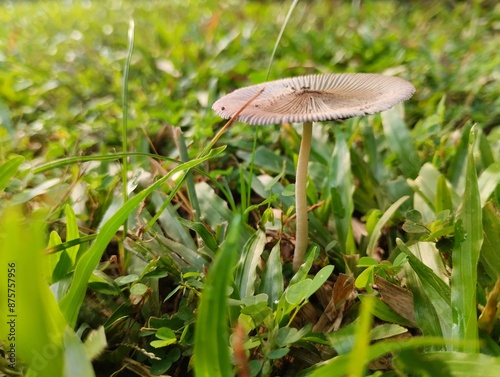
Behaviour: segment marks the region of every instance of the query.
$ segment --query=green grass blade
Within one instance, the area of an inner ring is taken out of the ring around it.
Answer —
[[[74,327],[76,322],[77,316],[84,298],[89,278],[97,265],[104,251],[109,243],[125,220],[140,204],[148,195],[167,181],[175,173],[195,167],[203,162],[220,154],[224,150],[219,148],[213,151],[205,157],[193,160],[189,162],[181,164],[152,185],[124,203],[122,207],[103,225],[99,234],[92,245],[78,261],[69,291],[60,301],[60,307],[70,327]]]
[[[189,198],[193,211],[193,217],[194,221],[200,223],[200,218],[201,212],[198,199],[195,188],[195,183],[192,172],[187,172],[186,184]],[[189,161],[189,155],[185,139],[182,130],[179,128],[174,130],[174,134],[176,143],[179,150],[179,153],[182,161],[186,162]]]
[[[336,142],[329,171],[328,188],[331,193],[330,197],[332,201],[332,208],[338,239],[345,254],[353,254],[357,252],[353,236],[351,222],[352,224],[352,214],[354,210],[353,194],[355,190],[353,175],[351,171],[351,161],[349,148],[342,132],[336,132]]]
[[[489,166],[482,173],[478,179],[478,184],[481,200],[481,206],[483,206],[498,186],[500,182],[500,161],[498,161]]]
[[[65,372],[64,376],[79,377],[94,377],[95,375],[92,364],[87,355],[84,345],[81,340],[72,329],[67,328],[64,335],[65,357]]]
[[[128,152],[124,153],[116,153],[101,155],[80,156],[68,157],[59,159],[41,164],[31,169],[32,174],[39,174],[58,168],[64,167],[68,165],[73,165],[93,161],[112,161],[130,157],[147,157],[175,163],[176,164],[181,162],[178,160],[156,154],[140,152]]]
[[[473,151],[476,129],[472,127],[471,131],[466,172],[465,188],[461,210],[455,226],[455,243],[452,254],[451,299],[453,318],[453,328],[452,335],[454,339],[461,339],[467,341],[462,350],[468,352],[477,352],[477,341],[478,337],[476,292],[477,278],[477,268],[483,237],[481,201],[479,192]]]
[[[135,33],[134,35],[135,24],[132,18],[129,22],[128,37],[128,46],[123,75],[122,88],[122,130],[121,128],[122,136],[122,150],[125,154],[128,150],[128,90],[129,74],[134,43]],[[122,159],[122,186],[123,184],[122,194],[125,202],[128,198],[127,184],[128,164],[128,157],[124,156]],[[125,229],[124,234],[127,234],[126,230],[127,226],[125,218]]]
[[[205,182],[199,182],[195,185],[195,189],[199,202],[200,208],[204,216],[204,220],[212,229],[216,229],[222,223],[228,223],[232,218],[233,214],[228,207],[226,202],[219,196],[217,194],[214,189]]]
[[[375,248],[377,244],[378,239],[381,235],[382,229],[384,226],[390,219],[400,206],[410,197],[404,196],[391,205],[380,218],[375,226],[373,231],[370,237],[366,253],[368,256],[372,256],[374,254]]]
[[[493,203],[489,202],[483,207],[483,227],[484,241],[482,245],[480,256],[480,261],[483,267],[490,277],[493,282],[500,276],[500,252],[499,248],[500,242],[500,215],[499,217],[498,212]]]
[[[203,240],[204,244],[210,251],[215,252],[218,247],[218,244],[213,233],[209,230],[205,224],[201,222],[193,222],[180,217],[176,219],[180,224],[196,232],[199,237]]]
[[[461,136],[460,141],[457,146],[454,147],[455,153],[451,161],[449,169],[447,174],[449,178],[452,185],[457,192],[462,193],[464,189],[464,183],[466,167],[468,156],[468,150],[469,138],[472,125],[469,123],[462,128],[462,132]]]
[[[262,252],[263,253],[266,242],[266,237],[265,232],[259,230],[246,242],[241,253],[237,269],[235,273],[235,283],[238,289],[239,297],[241,299],[253,295],[255,291],[255,286],[257,278],[257,267],[260,261]]]
[[[388,141],[389,148],[395,153],[398,158],[400,168],[406,178],[415,178],[418,174],[420,167],[419,158],[414,145],[413,139],[401,115],[402,104],[381,113],[383,127],[385,135]]]
[[[259,293],[265,293],[268,297],[268,306],[275,310],[278,302],[283,293],[284,289],[283,275],[282,268],[280,248],[281,243],[278,241],[271,251],[266,263],[266,265],[262,277],[262,282],[260,286]]]
[[[451,292],[450,287],[429,268],[420,261],[401,240],[397,239],[397,243],[401,251],[407,255],[409,266],[405,266],[405,270],[408,281],[408,286],[412,292],[414,297],[415,317],[417,323],[425,335],[436,336],[442,336],[445,338],[451,338],[452,319],[450,302]]]
[[[452,199],[449,187],[448,187],[446,179],[444,175],[440,175],[438,179],[435,199],[434,204],[435,213],[437,214],[444,210],[453,211],[453,206]]]
[[[439,337],[415,337],[403,340],[397,339],[384,340],[369,346],[364,359],[358,359],[358,363],[367,363],[386,354],[400,352],[400,351],[418,349],[431,346],[441,346],[445,345],[446,340]],[[316,364],[316,366],[297,375],[303,377],[321,377],[344,376],[349,375],[350,363],[352,358],[351,353],[335,357],[321,364]]]
[[[15,344],[14,356],[18,358],[17,362],[27,363],[31,368],[31,374],[58,377],[63,375],[63,336],[66,323],[55,299],[42,275],[42,252],[44,248],[45,239],[43,225],[43,216],[34,215],[23,218],[20,208],[12,207],[6,210],[1,219],[0,230],[0,261],[2,281],[0,285],[0,296],[4,301],[0,307],[2,319],[0,323],[0,342],[5,341],[7,345]],[[50,361],[43,353],[50,348]],[[14,338],[7,337],[14,334]]]
[[[481,131],[478,136],[479,136],[478,145],[478,150],[480,155],[481,163],[482,167],[485,168],[495,163],[495,159],[494,154],[492,148],[493,144],[490,145],[487,136],[484,131]]]
[[[430,362],[438,360],[442,362],[446,365],[451,376],[456,377],[495,377],[500,376],[500,358],[482,354],[474,354],[455,352],[435,352],[424,354],[424,362]]]
[[[184,225],[178,215],[173,205],[164,206],[165,199],[161,192],[153,192],[149,199],[153,207],[153,212],[158,213],[162,207],[165,207],[158,218],[157,223],[166,231],[166,235],[172,240],[182,244],[189,249],[196,250],[196,244],[188,229]]]
[[[232,377],[232,366],[229,352],[228,319],[228,304],[227,289],[230,284],[233,268],[238,254],[234,251],[238,248],[241,229],[241,218],[237,215],[231,223],[227,238],[219,250],[209,271],[198,309],[198,315],[195,330],[194,355],[194,365],[195,375],[199,377],[225,376]]]
[[[435,206],[450,206],[448,199],[442,197],[447,194],[442,192],[444,186],[448,187],[448,183],[446,180],[436,167],[430,163],[425,163],[420,170],[417,178],[413,180],[409,178],[407,181],[409,185],[422,201],[421,205],[418,205],[416,196],[414,200],[414,209],[418,210],[422,215],[425,221],[431,221],[440,210]],[[453,190],[449,190],[451,204],[453,208],[457,208],[460,202],[460,196]]]
[[[22,163],[24,162],[25,158],[22,156],[16,156],[1,165],[0,166],[0,194],[4,191],[12,177],[14,177]]]
[[[66,242],[77,239],[80,237],[76,216],[71,206],[67,205],[65,206],[66,224]],[[71,259],[72,266],[74,266],[76,262],[79,249],[79,245],[75,245],[68,248],[66,251]]]
[[[370,331],[373,321],[372,310],[374,306],[374,298],[366,295],[362,302],[360,315],[358,324],[356,328],[355,338],[356,340],[353,349],[350,354],[349,371],[348,375],[352,377],[363,377],[369,360],[367,360],[370,341]]]
[[[415,325],[405,318],[391,309],[378,297],[373,297],[367,294],[361,294],[357,296],[363,304],[368,300],[372,302],[367,306],[370,308],[372,315],[386,322],[399,324],[404,326],[411,327],[415,327]]]
[[[272,63],[273,63],[275,54],[280,42],[283,35],[285,29],[298,2],[298,0],[294,0],[291,5],[287,14],[286,17],[274,46],[270,59],[267,70],[266,76],[266,80],[268,80],[270,74]]]

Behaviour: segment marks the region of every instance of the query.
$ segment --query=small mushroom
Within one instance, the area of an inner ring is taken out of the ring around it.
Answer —
[[[329,74],[309,75],[277,80],[239,89],[217,100],[212,107],[217,114],[225,118],[231,118],[253,97],[263,90],[261,94],[248,105],[238,116],[237,120],[253,125],[261,125],[303,122],[303,130],[298,159],[296,178],[296,243],[292,267],[297,270],[303,262],[308,243],[307,199],[306,194],[307,173],[312,133],[312,122],[341,119],[372,114],[386,110],[398,103],[410,98],[415,91],[414,86],[403,79],[376,74],[357,73],[349,74]]]

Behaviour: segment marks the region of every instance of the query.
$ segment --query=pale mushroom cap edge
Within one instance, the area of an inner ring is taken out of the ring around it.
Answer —
[[[414,85],[400,78],[378,74],[360,73],[346,73],[344,74],[322,74],[301,76],[277,80],[238,89],[222,97],[213,104],[212,109],[220,116],[224,118],[231,118],[254,96],[264,87],[263,92],[238,116],[238,120],[253,125],[260,125],[303,122],[312,122],[339,119],[343,119],[377,113],[388,109],[398,103],[409,99],[415,92]]]

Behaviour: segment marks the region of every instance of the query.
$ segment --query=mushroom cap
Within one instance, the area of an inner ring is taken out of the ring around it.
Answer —
[[[377,113],[388,109],[398,103],[410,98],[416,90],[411,83],[397,77],[386,76],[378,74],[358,73],[346,73],[344,74],[323,74],[300,76],[273,81],[238,89],[219,99],[213,104],[212,109],[220,116],[224,118],[231,118],[254,96],[264,87],[264,91],[241,112],[237,119],[243,122],[254,125],[262,125],[284,123],[325,121],[326,120],[343,119]]]

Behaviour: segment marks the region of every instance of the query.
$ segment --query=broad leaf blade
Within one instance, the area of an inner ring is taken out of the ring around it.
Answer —
[[[439,336],[449,339],[451,335],[452,322],[450,302],[451,291],[449,286],[428,267],[423,264],[410,250],[402,241],[398,239],[397,243],[401,250],[407,255],[410,268],[405,266],[405,272],[407,273],[408,285],[414,296],[415,318],[419,326],[426,335]]]
[[[351,170],[351,161],[349,149],[343,133],[339,131],[336,134],[336,142],[329,170],[327,182],[327,191],[329,195],[325,195],[332,206],[333,217],[335,222],[335,227],[342,250],[347,254],[354,254],[356,251],[351,224],[353,209],[354,211],[353,194],[355,189],[353,177]]]
[[[247,241],[243,248],[235,275],[235,282],[238,289],[240,299],[253,295],[255,291],[255,286],[257,278],[257,267],[260,261],[261,255],[264,249],[266,241],[266,237],[264,232],[259,230]]]
[[[483,207],[483,214],[482,218],[483,222],[483,227],[484,241],[482,245],[480,256],[480,261],[483,267],[493,281],[500,277],[500,251],[499,247],[500,243],[500,217],[496,208],[490,201]]]
[[[43,217],[39,216],[23,217],[20,208],[8,208],[1,218],[0,231],[0,262],[3,269],[2,276],[4,283],[0,285],[0,296],[6,301],[0,307],[2,318],[0,325],[0,335],[13,334],[9,331],[14,328],[16,353],[19,360],[26,363],[33,368],[30,375],[40,375],[57,377],[62,376],[64,347],[63,338],[66,322],[48,285],[42,275],[42,251],[44,247],[44,228],[39,224],[44,224]],[[42,355],[50,347],[52,359],[48,363]],[[7,341],[7,337],[0,340]]]
[[[231,277],[237,254],[235,252],[239,244],[239,235],[241,228],[241,221],[239,217],[235,217],[229,229],[227,238],[220,248],[210,269],[198,309],[198,316],[195,329],[194,360],[195,375],[208,377],[217,376],[232,376],[232,366],[229,351],[228,323],[227,319],[228,311],[228,304],[227,289],[230,283]]]
[[[280,242],[277,242],[271,251],[266,264],[262,277],[262,281],[259,292],[264,293],[268,295],[268,306],[275,310],[280,297],[282,296],[284,287],[280,249]]]
[[[419,158],[414,145],[413,139],[401,115],[402,105],[399,105],[381,113],[383,126],[385,135],[388,140],[388,144],[390,148],[397,156],[400,163],[399,165],[406,178],[415,178],[418,174],[420,167]]]
[[[478,183],[481,200],[481,205],[483,206],[498,186],[500,181],[500,161],[498,161],[489,166],[482,173],[478,179]]]
[[[483,237],[481,201],[478,186],[473,150],[475,128],[472,128],[471,133],[466,172],[465,189],[459,218],[455,225],[455,244],[452,255],[453,268],[451,278],[451,302],[453,317],[453,329],[452,334],[453,338],[467,341],[463,350],[470,352],[477,352],[477,342],[478,336],[476,302],[477,268]]]

